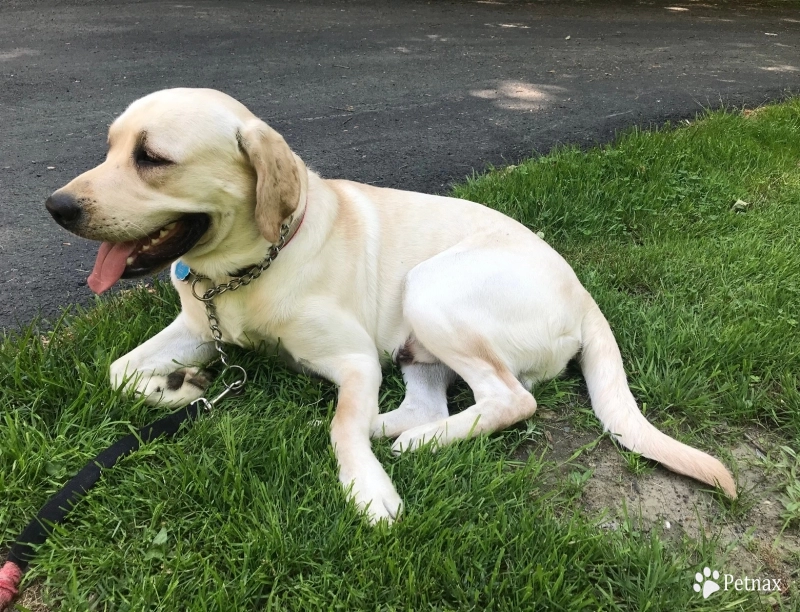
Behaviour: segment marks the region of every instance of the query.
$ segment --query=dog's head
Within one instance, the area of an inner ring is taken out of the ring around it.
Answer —
[[[235,100],[220,92],[204,89],[174,89],[156,92],[134,102],[109,128],[107,159],[52,194],[45,204],[57,223],[79,236],[102,241],[89,285],[97,294],[109,289],[117,280],[155,273],[182,256],[197,269],[215,277],[261,260],[266,252],[265,242],[277,243],[281,225],[296,209],[307,181],[305,165],[291,151],[282,137]]]

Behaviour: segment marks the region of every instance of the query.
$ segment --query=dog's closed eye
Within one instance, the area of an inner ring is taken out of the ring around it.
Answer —
[[[148,151],[144,145],[138,147],[134,152],[134,160],[137,167],[141,169],[146,169],[166,166],[175,164],[174,162],[150,151]]]

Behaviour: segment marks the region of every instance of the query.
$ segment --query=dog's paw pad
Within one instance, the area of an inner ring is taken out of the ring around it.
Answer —
[[[201,370],[187,379],[186,382],[204,391],[210,386],[212,378],[210,373],[206,370]]]
[[[192,369],[182,369],[170,373],[166,378],[166,386],[169,391],[177,391],[185,384],[189,384],[198,388],[203,391],[210,385],[210,376],[208,372],[204,370],[196,371]]]
[[[183,385],[185,378],[185,371],[176,371],[171,373],[167,377],[167,388],[170,390],[175,391],[179,389]],[[157,387],[156,391],[161,391]]]
[[[202,396],[204,392],[210,383],[210,377],[207,371],[196,368],[183,368],[167,374],[152,376],[136,388],[136,393],[145,396],[147,403],[151,405],[160,404],[173,407],[179,407],[188,404]]]

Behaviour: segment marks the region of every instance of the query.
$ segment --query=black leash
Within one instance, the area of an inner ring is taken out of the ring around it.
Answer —
[[[20,534],[8,554],[6,563],[0,571],[0,611],[5,610],[17,594],[22,575],[35,555],[35,549],[46,541],[56,525],[62,523],[73,508],[100,479],[103,469],[112,468],[123,458],[139,449],[142,444],[147,444],[160,437],[172,438],[178,433],[183,423],[192,421],[228,393],[228,389],[213,400],[200,399],[122,438],[101,452],[81,469],[79,473],[66,483],[62,489],[52,496]]]

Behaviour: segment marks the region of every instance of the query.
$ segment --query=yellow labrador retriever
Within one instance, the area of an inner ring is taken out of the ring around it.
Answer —
[[[144,395],[149,403],[182,406],[201,396],[204,387],[200,369],[215,353],[203,303],[194,297],[189,283],[177,279],[174,262],[179,259],[217,285],[262,261],[284,227],[288,242],[269,270],[249,285],[215,298],[224,342],[252,347],[279,342],[296,363],[334,382],[340,390],[330,435],[340,467],[339,479],[371,521],[396,519],[403,501],[371,449],[370,437],[396,437],[393,448],[397,454],[430,442],[440,445],[495,431],[532,416],[537,405],[530,391],[534,383],[555,377],[578,352],[595,414],[621,445],[736,497],[736,485],[721,462],[658,431],[642,416],[628,386],[618,346],[606,319],[564,259],[526,227],[494,210],[472,202],[321,178],[290,150],[283,138],[236,100],[215,90],[175,89],[156,92],[133,103],[109,128],[107,159],[54,193],[46,203],[59,224],[82,237],[102,241],[88,285],[99,294],[120,279],[154,273],[173,263],[172,280],[180,295],[182,311],[170,326],[110,366],[111,384]],[[391,354],[401,366],[408,393],[398,409],[379,415],[381,360]],[[445,390],[458,374],[474,391],[475,405],[449,417]]]

